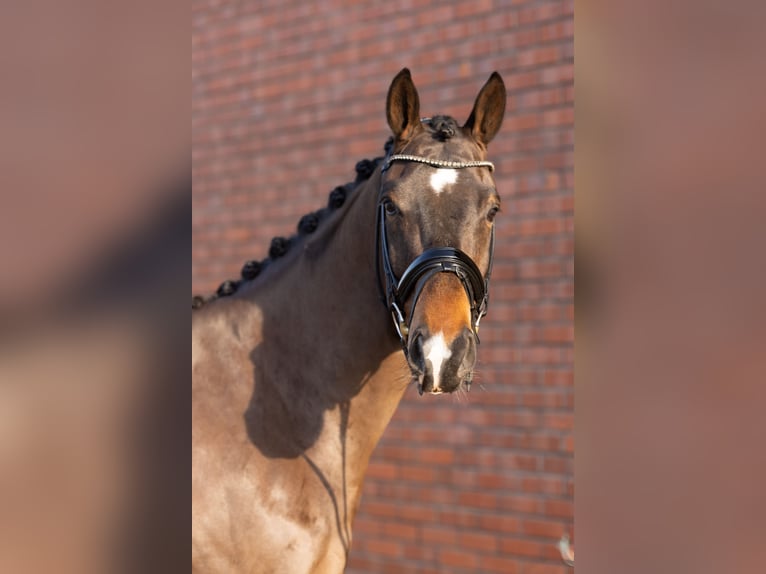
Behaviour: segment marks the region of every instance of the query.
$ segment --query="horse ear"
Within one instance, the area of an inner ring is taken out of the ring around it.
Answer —
[[[504,83],[500,75],[495,70],[482,88],[477,96],[472,112],[463,127],[469,130],[475,139],[485,145],[489,143],[497,133],[501,126],[504,114],[506,102],[506,92]]]
[[[420,129],[419,106],[419,96],[411,77],[409,69],[403,68],[393,79],[388,92],[386,106],[387,121],[396,139],[405,141],[411,138],[417,129]]]

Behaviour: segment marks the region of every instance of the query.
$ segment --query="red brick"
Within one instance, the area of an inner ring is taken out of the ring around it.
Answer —
[[[499,532],[504,532],[517,533],[521,532],[521,522],[518,518],[506,515],[486,515],[481,517],[481,527],[487,530]]]
[[[494,552],[498,547],[498,540],[497,536],[489,534],[481,533],[464,532],[459,535],[459,545],[465,549],[473,549],[485,552]]]
[[[545,520],[530,519],[523,522],[523,532],[528,535],[532,536],[556,539],[560,538],[565,532],[563,525],[559,522],[556,522]]]
[[[540,557],[544,556],[544,544],[526,539],[518,538],[503,538],[500,542],[500,547],[503,553],[504,553],[516,556],[529,557]]]
[[[450,464],[454,458],[454,454],[453,450],[444,448],[422,448],[418,451],[417,456],[418,460],[425,464],[429,463],[442,464]]]
[[[545,514],[549,516],[553,516],[565,518],[572,518],[574,515],[574,506],[571,500],[548,500],[544,503]]]
[[[533,498],[529,498],[525,496],[515,496],[510,494],[501,497],[499,501],[499,508],[511,512],[517,512],[527,514],[533,514],[539,512],[541,506],[539,501]]]
[[[480,567],[482,572],[496,572],[504,574],[519,574],[521,571],[519,567],[519,563],[516,559],[497,556],[486,556],[481,558]]]
[[[382,529],[382,523],[378,520],[373,520],[365,516],[358,516],[354,523],[354,534],[363,536],[366,535],[376,535],[380,533]]]
[[[374,515],[388,517],[392,517],[397,515],[397,506],[390,504],[369,502],[365,505],[365,509],[369,514]]]
[[[399,522],[389,522],[383,524],[381,531],[386,537],[390,537],[398,539],[411,540],[417,536],[418,530],[415,526]]]
[[[459,495],[459,501],[461,505],[479,508],[487,508],[492,509],[497,507],[498,502],[497,497],[490,493],[478,492],[464,492]]]
[[[436,473],[433,468],[420,466],[400,466],[398,468],[400,478],[404,480],[410,480],[420,482],[425,482],[429,483],[435,480]]]
[[[395,465],[374,462],[369,465],[366,476],[372,478],[376,478],[393,479],[397,477],[398,473],[398,469]]]
[[[526,50],[520,51],[517,57],[517,65],[521,67],[527,67],[534,66],[556,62],[560,57],[560,49],[554,46],[545,46],[543,47],[536,47]]]
[[[476,568],[478,561],[478,557],[473,553],[460,550],[444,549],[439,555],[439,562],[447,567],[456,568],[460,567],[465,568]]]
[[[401,504],[395,507],[395,515],[399,518],[411,521],[417,522],[432,523],[436,520],[437,512],[434,508]]]
[[[572,470],[572,462],[570,458],[550,457],[545,456],[543,460],[543,470],[548,473],[569,474]]]
[[[425,526],[421,528],[421,539],[426,543],[433,543],[437,545],[451,545],[456,543],[457,539],[457,533],[454,529],[442,527],[435,527]]]
[[[571,568],[564,565],[556,565],[548,563],[528,563],[523,566],[520,574],[571,574]]]
[[[573,413],[550,413],[545,415],[543,425],[547,428],[562,430],[572,430],[574,425],[574,418]]]
[[[397,557],[402,555],[402,547],[400,543],[386,540],[372,538],[364,541],[363,546],[365,548],[370,552],[374,554],[379,554],[384,556]]]
[[[455,10],[455,16],[460,19],[484,12],[488,12],[492,10],[492,0],[475,0],[471,2],[458,3]]]
[[[439,514],[439,522],[446,525],[455,525],[465,529],[474,529],[478,527],[480,522],[480,516],[473,513],[471,508],[461,506],[456,509],[458,510],[442,510]]]

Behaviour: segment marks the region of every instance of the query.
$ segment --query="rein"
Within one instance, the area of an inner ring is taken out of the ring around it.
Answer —
[[[460,280],[466,292],[471,306],[471,325],[478,344],[479,323],[486,314],[489,300],[489,282],[492,268],[494,247],[494,225],[491,231],[489,258],[487,273],[484,278],[475,262],[465,253],[459,249],[446,246],[427,249],[412,261],[398,280],[391,266],[385,222],[385,206],[380,203],[377,214],[376,260],[376,269],[381,296],[390,312],[405,355],[408,356],[407,340],[409,332],[409,325],[422,290],[427,282],[437,273],[454,273]],[[469,161],[465,162],[451,161],[401,154],[395,154],[387,157],[381,170],[383,174],[394,161],[406,161],[422,163],[433,167],[457,169],[473,167],[487,167],[493,172],[494,166],[490,161]],[[405,319],[403,311],[405,303],[414,291],[414,295],[409,319]],[[381,268],[385,279],[385,286],[381,272]]]

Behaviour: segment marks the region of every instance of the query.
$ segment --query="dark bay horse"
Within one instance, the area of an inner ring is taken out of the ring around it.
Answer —
[[[363,479],[372,452],[392,416],[408,384],[414,383],[422,395],[468,390],[476,358],[479,321],[486,311],[494,232],[492,223],[500,205],[485,150],[501,126],[506,98],[502,77],[494,72],[479,93],[467,121],[461,126],[448,115],[421,119],[418,94],[407,68],[394,77],[387,96],[386,116],[393,135],[384,158],[359,162],[357,182],[333,190],[328,207],[302,218],[297,236],[273,239],[268,260],[247,262],[240,281],[226,281],[211,299],[193,298],[192,331],[193,406],[192,411],[192,570],[199,573],[339,573],[345,568],[351,540],[351,525],[359,502]]]

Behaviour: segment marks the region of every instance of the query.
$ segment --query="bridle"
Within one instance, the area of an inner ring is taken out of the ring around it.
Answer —
[[[407,340],[411,321],[419,298],[426,282],[438,273],[454,273],[460,280],[466,292],[471,308],[471,327],[478,343],[479,322],[486,315],[489,299],[489,281],[492,269],[494,245],[494,225],[491,231],[488,268],[484,277],[475,262],[465,253],[459,249],[446,246],[427,249],[412,261],[398,280],[391,266],[385,221],[385,207],[382,202],[377,209],[376,268],[381,295],[391,315],[405,355],[408,355]],[[493,171],[495,166],[489,161],[449,161],[404,154],[396,154],[387,156],[381,170],[381,175],[396,161],[416,162],[439,168],[459,169],[473,167],[486,167]],[[414,295],[408,320],[403,313],[405,303],[414,291]]]

